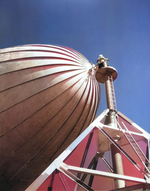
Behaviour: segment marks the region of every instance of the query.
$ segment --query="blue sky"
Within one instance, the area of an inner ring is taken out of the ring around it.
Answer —
[[[110,59],[109,65],[110,65],[116,68],[118,72],[118,77],[114,83],[118,110],[128,117],[144,129],[150,133],[150,50],[150,0],[12,0],[0,0],[0,48],[4,48],[9,47],[26,44],[46,44],[61,45],[73,48],[81,53],[91,62],[95,64],[99,54],[102,54]],[[101,85],[101,100],[98,112],[99,115],[106,107],[105,92],[104,85]]]

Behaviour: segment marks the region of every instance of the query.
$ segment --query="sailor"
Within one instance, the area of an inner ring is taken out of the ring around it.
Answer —
[[[99,56],[99,57],[97,61],[99,69],[105,66],[104,63],[105,61],[109,61],[109,59],[104,57],[102,54],[100,55]]]

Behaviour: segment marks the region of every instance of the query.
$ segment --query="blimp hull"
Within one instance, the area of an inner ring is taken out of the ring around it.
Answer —
[[[91,122],[94,118],[99,104],[100,90],[99,84],[95,78],[95,66],[91,63],[82,55],[76,51],[66,47],[46,45],[27,45],[10,48],[2,49],[0,51],[0,164],[1,170],[0,185],[0,190],[16,190],[25,190],[37,177]]]

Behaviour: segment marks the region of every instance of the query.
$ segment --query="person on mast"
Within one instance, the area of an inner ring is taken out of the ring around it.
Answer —
[[[109,59],[104,57],[102,54],[100,55],[99,56],[99,57],[97,61],[98,65],[98,67],[99,69],[103,67],[104,67],[104,62],[107,63],[105,62],[110,60]],[[108,64],[107,65],[108,67]]]

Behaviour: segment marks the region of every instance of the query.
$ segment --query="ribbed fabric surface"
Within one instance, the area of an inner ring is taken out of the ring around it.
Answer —
[[[82,55],[78,52],[72,49],[60,46],[46,45],[27,45],[10,48],[2,49],[0,51],[0,166],[1,170],[0,183],[0,190],[25,190],[60,153],[87,127],[94,118],[99,104],[100,94],[100,87],[95,78],[95,66],[91,63]]]

